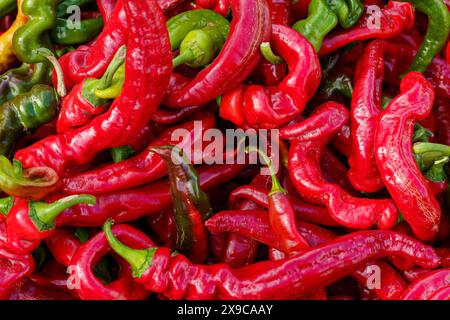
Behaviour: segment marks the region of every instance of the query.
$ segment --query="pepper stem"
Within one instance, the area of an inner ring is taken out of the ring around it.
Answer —
[[[132,268],[133,272],[133,276],[139,278],[151,264],[156,248],[142,249],[134,249],[127,246],[119,241],[114,235],[111,228],[113,223],[112,219],[108,219],[105,223],[103,227],[106,237],[112,249],[130,264]]]
[[[37,49],[37,51],[50,61],[54,68],[57,76],[57,92],[60,97],[62,97],[66,96],[67,92],[65,85],[64,78],[64,74],[60,64],[59,63],[53,52],[47,48],[41,48]]]
[[[124,63],[126,56],[126,51],[127,47],[124,45],[119,48],[108,67],[103,76],[99,80],[97,84],[97,89],[99,90],[103,90],[111,86],[113,78],[114,75],[119,67]]]
[[[420,142],[419,143],[415,143],[413,147],[414,153],[419,154],[429,153],[432,152],[438,154],[442,156],[449,156],[450,158],[450,146],[441,144],[434,143]]]
[[[268,61],[273,64],[280,64],[284,62],[284,59],[281,57],[275,54],[272,49],[269,42],[262,42],[260,46],[260,50],[264,58]]]
[[[78,204],[86,204],[93,205],[97,202],[95,196],[82,194],[80,195],[74,195],[63,198],[56,201],[50,204],[42,202],[36,202],[32,203],[33,208],[35,212],[35,216],[39,221],[40,224],[45,225],[53,225],[55,220],[58,215],[66,209]]]
[[[255,147],[250,146],[245,149],[246,153],[257,152],[263,159],[270,172],[272,181],[272,187],[270,192],[269,195],[271,195],[275,193],[280,193],[287,194],[286,190],[282,187],[276,175],[276,173],[273,166],[271,161],[267,155],[256,147]]]
[[[188,61],[192,61],[190,60],[194,59],[194,54],[191,49],[186,49],[188,50],[185,50],[173,59],[173,68],[175,68],[183,64]]]
[[[8,214],[15,198],[11,197],[12,196],[1,199],[0,200],[0,214],[6,217]]]

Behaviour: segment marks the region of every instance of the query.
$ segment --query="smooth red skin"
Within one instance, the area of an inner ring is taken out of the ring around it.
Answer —
[[[165,17],[154,1],[134,0],[125,3],[129,25],[129,34],[126,62],[126,78],[121,95],[115,100],[107,112],[96,117],[84,127],[46,138],[16,153],[16,159],[22,162],[25,168],[42,166],[53,168],[60,176],[68,165],[82,165],[93,159],[98,152],[110,148],[126,145],[128,140],[146,126],[155,111],[159,106],[164,92],[167,87],[172,67],[169,38],[165,25]]]
[[[449,287],[442,289],[438,291],[427,300],[450,300],[450,285]]]
[[[353,152],[352,150],[353,140],[352,142],[351,131],[349,124],[345,124],[335,136],[331,141],[331,145],[340,153],[348,158],[351,154]]]
[[[72,230],[62,227],[58,227],[46,240],[46,244],[56,261],[67,267],[69,266],[74,255],[76,251],[82,244],[79,240],[74,234]]]
[[[319,86],[321,78],[321,66],[314,48],[301,34],[288,27],[274,24],[272,28],[271,47],[281,55],[288,65],[289,73],[277,87],[266,87],[258,85],[241,86],[224,95],[222,100],[220,113],[222,117],[233,122],[238,125],[261,128],[277,128],[293,119],[301,113]],[[236,97],[234,90],[242,90],[241,99],[231,99],[227,98],[228,93]],[[241,114],[236,120],[227,116],[235,113]]]
[[[104,23],[107,23],[111,17],[113,13],[115,5],[115,1],[113,0],[96,0],[97,6]]]
[[[258,64],[252,77],[253,78],[263,85],[268,86],[276,86],[280,84],[286,76],[287,72],[285,63],[277,64],[273,64],[269,62],[262,58],[259,64]]]
[[[366,9],[356,24],[350,28],[332,32],[324,39],[318,56],[324,56],[339,49],[352,42],[376,38],[385,39],[393,37],[401,33],[402,31],[410,29],[414,23],[414,11],[413,6],[409,3],[390,1],[385,8],[381,8],[380,23],[380,28],[369,28],[368,26],[371,18]]]
[[[272,23],[274,24],[290,26],[291,22],[292,22],[291,9],[291,1],[289,0],[268,0],[268,4],[270,9],[271,19]]]
[[[149,215],[156,214],[168,208],[172,205],[172,198],[170,192],[169,184],[167,180],[162,180],[140,187],[119,191],[97,196],[97,200],[96,204],[92,206],[86,205],[77,205],[65,210],[56,220],[57,226],[69,225],[70,226],[81,226],[92,227],[101,226],[108,218],[112,218],[117,222],[125,222],[134,220]],[[228,181],[238,175],[245,167],[245,165],[232,164],[234,165],[217,165],[200,167],[198,171],[200,178],[200,185],[203,190],[208,190]],[[59,199],[65,196],[64,194],[58,194],[51,197],[49,200],[54,200]]]
[[[268,41],[271,32],[270,13],[266,0],[232,0],[231,5],[233,16],[229,36],[217,58],[206,68],[199,72],[194,79],[181,89],[175,87],[169,86],[163,101],[165,105],[172,107],[182,107],[205,104],[233,88],[247,78],[255,68],[259,61],[261,56],[259,48],[260,44],[264,41]]]
[[[382,113],[376,130],[375,143],[375,153],[376,161],[385,185],[396,204],[417,237],[423,241],[429,241],[435,238],[439,228],[441,212],[439,205],[428,184],[417,165],[412,153],[412,139],[415,121],[424,119],[431,111],[433,105],[434,93],[432,86],[420,73],[412,72],[404,77],[401,83],[400,93]]]
[[[321,163],[321,168],[325,178],[328,182],[332,182],[337,184],[350,194],[355,196],[359,196],[360,194],[352,185],[348,177],[348,169],[334,153],[330,151],[327,147],[322,154]]]
[[[211,113],[203,113],[196,116],[195,120],[187,122],[183,124],[166,130],[155,139],[150,144],[143,152],[129,159],[87,172],[71,177],[64,179],[64,183],[63,192],[70,194],[86,193],[96,195],[109,193],[115,191],[123,190],[139,186],[156,180],[167,175],[167,167],[164,160],[150,149],[154,147],[168,145],[177,145],[181,148],[188,147],[194,157],[192,150],[195,141],[202,138],[205,131],[214,127],[215,123],[215,116]],[[183,135],[183,142],[179,145],[179,140],[175,141],[172,136],[176,130],[182,130],[187,132],[186,136]],[[201,121],[202,131],[196,130],[195,121]]]
[[[71,129],[74,129],[83,126],[96,116],[103,113],[107,110],[108,105],[100,106],[95,107],[83,97],[83,88],[86,80],[83,81],[75,85],[69,94],[63,98],[61,109],[58,116],[57,125],[57,133],[63,133]]]
[[[202,106],[192,106],[179,109],[172,109],[168,110],[160,107],[154,114],[151,121],[162,124],[174,125],[184,120],[202,108]]]
[[[34,269],[34,261],[32,255],[30,254],[21,255],[16,253],[12,253],[1,245],[0,246],[0,299],[7,299],[9,295],[14,288],[14,285],[21,280],[30,275],[31,275]]]
[[[15,288],[8,298],[8,300],[74,300],[74,296],[56,287],[48,287],[42,286],[29,279],[24,279],[24,280],[16,284]]]
[[[224,211],[217,214],[206,222],[207,227],[213,232],[235,231],[237,230],[242,234],[250,237],[274,248],[284,250],[280,242],[278,237],[271,228],[267,212],[261,211],[248,211],[244,212],[234,211]],[[358,282],[365,286],[373,273],[368,271],[367,267],[372,266],[379,268],[382,282],[380,288],[374,289],[378,297],[384,300],[398,299],[407,287],[407,285],[398,272],[388,264],[378,259],[376,262],[372,262],[354,272],[352,275]],[[312,224],[303,221],[299,221],[297,227],[298,230],[312,248],[331,241],[336,238],[335,234],[328,230]],[[270,260],[284,259],[283,255],[278,258]],[[237,223],[238,220],[246,222],[244,223]]]
[[[383,183],[375,160],[374,151],[374,141],[378,118],[382,110],[381,101],[384,67],[384,43],[380,40],[375,40],[367,45],[356,67],[354,89],[351,102],[350,123],[353,144],[351,156],[349,158],[350,169],[348,173],[349,178],[353,186],[359,190],[368,193],[374,193],[383,188]]]
[[[437,270],[424,277],[419,279],[413,283],[403,295],[403,300],[429,300],[434,294],[443,289],[450,287],[450,269],[440,269],[442,270]]]
[[[341,225],[355,229],[367,229],[375,225],[381,228],[389,229],[395,225],[398,214],[396,207],[391,200],[366,199],[353,197],[338,185],[327,181],[321,171],[320,162],[325,147],[331,138],[348,119],[348,110],[343,106],[335,102],[328,102],[319,107],[317,113],[305,120],[306,126],[318,132],[313,134],[315,139],[310,139],[311,134],[306,131],[304,140],[301,135],[297,140],[292,140],[289,155],[289,170],[291,178],[298,192],[305,200],[326,206],[331,216]],[[329,120],[324,122],[324,130],[321,126],[315,127],[308,126],[308,122],[313,122],[319,112],[326,112],[329,107],[338,115],[330,114]]]
[[[291,196],[289,199],[293,208],[295,216],[300,219],[310,222],[327,226],[336,226],[338,225],[330,216],[326,208],[305,202],[298,198]],[[268,190],[264,188],[248,185],[250,186],[241,186],[234,190],[230,195],[229,202],[234,202],[241,198],[244,198],[252,201],[263,207],[268,208],[269,204],[268,197]]]
[[[119,272],[118,279],[105,286],[93,273],[93,269],[102,257],[111,252],[109,244],[103,232],[100,232],[81,246],[77,251],[72,259],[71,263],[75,268],[73,275],[79,282],[79,287],[75,289],[83,300],[141,300],[147,298],[150,293],[146,291],[143,287],[134,281],[129,264],[119,257],[117,261],[121,267]],[[141,249],[154,247],[154,243],[142,232],[130,226],[124,225],[119,225],[112,228],[115,236],[127,245],[135,249]]]
[[[417,263],[425,267],[433,268],[439,265],[439,259],[431,248],[412,239],[390,231],[367,231],[356,232],[310,250],[303,254],[285,260],[260,262],[243,268],[232,270],[225,264],[211,265],[193,265],[182,255],[171,256],[170,251],[166,248],[160,248],[156,251],[151,264],[141,277],[135,279],[144,284],[147,289],[162,294],[171,299],[251,299],[294,299],[324,287],[350,274],[369,261],[391,255],[397,255],[413,259]]]

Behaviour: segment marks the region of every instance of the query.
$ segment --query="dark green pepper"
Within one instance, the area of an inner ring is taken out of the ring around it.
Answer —
[[[71,25],[69,20],[65,19],[58,18],[56,22],[56,27],[50,31],[50,38],[53,44],[73,45],[80,44],[88,42],[93,39],[102,31],[103,25],[103,21],[101,17],[97,17],[99,18],[88,19],[80,21],[80,24],[76,28]]]
[[[17,1],[15,0],[1,0],[0,3],[0,19],[10,14],[16,10],[17,8]]]
[[[66,17],[71,13],[67,11],[71,6],[75,6],[80,7],[86,4],[92,3],[95,1],[93,0],[65,0],[60,3],[57,8],[57,16],[58,18],[62,18]]]
[[[58,98],[56,93],[52,86],[38,84],[33,87],[30,92],[16,96],[16,97],[4,103],[0,107],[0,154],[4,155],[8,155],[16,142],[21,137],[25,134],[31,132],[46,123],[52,120],[57,114]]]
[[[114,163],[117,163],[122,161],[128,159],[135,154],[135,153],[134,149],[130,146],[126,145],[125,146],[117,147],[110,149],[111,156]]]
[[[14,50],[19,59],[27,63],[33,64],[41,62],[47,62],[47,58],[37,50],[40,48],[51,48],[51,44],[48,35],[47,31],[55,28],[56,24],[56,10],[59,0],[24,0],[22,6],[22,10],[28,19],[25,25],[19,28],[14,34],[13,41]]]

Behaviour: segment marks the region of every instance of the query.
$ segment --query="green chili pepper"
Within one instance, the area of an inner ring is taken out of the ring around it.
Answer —
[[[114,74],[109,87],[103,89],[97,88],[93,91],[96,97],[102,99],[113,99],[120,95],[125,78],[125,64],[122,64],[116,71]]]
[[[0,18],[2,18],[10,14],[16,10],[17,8],[17,1],[15,0],[1,0],[0,3]]]
[[[111,157],[112,155],[113,162],[117,163],[127,159],[134,155],[135,154],[135,150],[130,146],[127,145],[123,146],[110,149]]]
[[[358,20],[364,11],[364,7],[360,0],[325,0],[330,9],[335,13],[339,20],[339,24],[344,28],[348,28],[354,25]]]
[[[407,72],[415,71],[424,72],[436,54],[440,52],[446,43],[450,29],[450,13],[445,3],[441,0],[406,0],[415,6],[415,8],[428,16],[428,27],[423,41],[416,55],[412,64]]]
[[[58,97],[52,86],[38,84],[33,87],[30,92],[23,94],[17,96],[11,100],[4,103],[0,106],[0,154],[5,155],[9,154],[12,148],[18,139],[26,133],[30,132],[42,125],[52,120],[57,114]]]
[[[212,214],[212,209],[207,194],[201,190],[198,175],[193,166],[184,158],[181,150],[176,147],[170,146],[164,146],[150,149],[164,159],[167,165],[170,183],[170,187],[175,213],[175,217],[177,228],[177,239],[176,241],[177,249],[192,256],[194,255],[196,260],[203,260],[198,257],[206,258],[207,250],[207,246],[204,247],[204,252],[198,252],[201,248],[203,226],[203,221],[207,220]]]
[[[92,3],[95,1],[93,0],[65,0],[60,3],[57,8],[57,16],[58,18],[62,18],[67,16],[71,13],[69,12],[68,11],[69,7],[74,6],[80,7],[86,4]]]
[[[79,26],[72,26],[70,20],[58,18],[56,23],[56,27],[50,31],[50,38],[53,44],[57,44],[72,45],[81,44],[89,41],[95,38],[101,31],[103,27],[103,21],[101,17],[97,17],[99,18],[88,19],[80,21]]]
[[[47,32],[56,27],[56,10],[59,0],[24,0],[22,6],[23,13],[27,16],[27,20],[26,24],[18,29],[14,35],[13,42],[14,50],[19,59],[27,63],[32,64],[42,62],[47,62],[47,58],[37,50],[40,48],[51,48],[51,44]]]
[[[445,167],[449,161],[449,156],[445,156],[435,161],[432,167],[425,173],[425,177],[429,180],[435,182],[440,182],[445,181],[447,180],[447,176],[445,172]]]

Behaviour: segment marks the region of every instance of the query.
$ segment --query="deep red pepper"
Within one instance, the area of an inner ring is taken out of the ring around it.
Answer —
[[[426,269],[417,267],[417,268],[406,270],[403,271],[402,274],[404,278],[407,282],[411,284],[419,279],[423,278],[427,276],[433,272],[433,270]]]
[[[355,196],[359,196],[360,194],[352,185],[348,177],[348,169],[346,165],[327,147],[322,154],[321,163],[321,168],[325,178],[329,182],[335,183],[337,184],[350,194]]]
[[[440,290],[439,290],[431,296],[428,300],[439,300],[441,301],[446,300],[450,300],[450,287],[447,287]]]
[[[42,286],[34,281],[29,279],[25,279],[20,282],[16,283],[15,288],[8,298],[8,300],[69,300],[73,300],[76,298],[72,295],[71,295],[56,287],[48,287]]]
[[[104,22],[105,23],[109,21],[112,15],[114,10],[115,4],[114,0],[96,0],[98,10]]]
[[[348,112],[346,108],[334,102],[327,102],[320,107],[305,122],[305,128],[313,128],[314,139],[309,138],[312,134],[307,130],[302,130],[300,126],[296,131],[304,133],[305,139],[302,135],[292,142],[289,157],[289,171],[295,186],[302,197],[311,202],[326,205],[332,217],[340,224],[355,229],[366,229],[376,225],[380,228],[392,228],[396,223],[398,216],[397,209],[392,201],[387,199],[366,199],[353,197],[336,184],[327,182],[320,169],[320,161],[324,148],[331,138],[347,120]],[[310,126],[309,123],[315,123],[314,118],[322,112],[329,113],[329,118],[323,124],[319,123],[317,127]]]
[[[212,9],[214,11],[226,17],[229,13],[231,8],[231,0],[196,0],[195,2],[196,8]]]
[[[299,298],[348,275],[370,260],[383,257],[387,255],[398,255],[412,259],[421,266],[433,268],[439,265],[439,259],[432,249],[408,237],[389,231],[373,231],[357,232],[337,239],[331,242],[308,251],[304,254],[280,261],[267,261],[254,264],[240,269],[232,270],[227,265],[193,265],[182,255],[171,256],[170,251],[166,248],[153,248],[145,250],[133,250],[114,239],[110,229],[110,222],[105,225],[107,237],[115,251],[125,258],[133,267],[135,279],[149,290],[160,293],[171,299],[210,299],[214,298],[231,299],[287,299]],[[342,258],[336,260],[336,255]]]
[[[290,25],[292,21],[291,10],[291,1],[289,0],[268,0],[269,8],[270,8],[271,18],[272,23],[276,24],[289,26]]]
[[[435,294],[439,291],[450,287],[450,269],[444,269],[442,270],[437,270],[424,277],[419,279],[412,284],[404,294],[403,297],[404,300],[428,300]]]
[[[46,244],[56,261],[67,267],[70,266],[71,261],[77,249],[82,245],[81,241],[77,238],[71,229],[62,227],[60,227],[55,229],[53,233],[46,239]]]
[[[435,89],[436,96],[441,97],[445,99],[450,99],[450,64],[445,60],[438,57],[435,57],[431,62],[424,74],[426,78],[430,81]]]
[[[134,220],[144,216],[156,214],[168,208],[172,205],[172,198],[170,193],[168,180],[162,180],[140,187],[119,191],[97,196],[97,202],[95,206],[79,205],[64,211],[56,220],[58,226],[66,225],[75,226],[89,226],[93,227],[102,225],[107,219],[112,217],[117,221],[125,222]],[[202,189],[208,190],[228,181],[238,175],[245,167],[245,165],[236,164],[205,166],[198,169]],[[49,198],[53,200],[63,197],[65,195],[56,195]]]
[[[126,77],[122,93],[113,103],[108,112],[95,118],[84,127],[44,139],[33,145],[18,152],[15,156],[26,168],[44,166],[55,169],[60,175],[68,165],[75,164],[80,165],[88,162],[100,151],[108,148],[126,145],[127,140],[141,130],[148,122],[159,105],[171,73],[171,64],[170,45],[163,14],[156,3],[142,0],[132,0],[125,3],[126,10],[129,23],[130,36],[128,38],[126,65]],[[144,63],[136,65],[136,58]]]
[[[131,273],[131,269],[124,260],[120,258],[116,260],[120,267],[118,278],[105,286],[94,274],[93,269],[103,256],[107,255],[111,250],[103,233],[99,233],[82,245],[77,251],[71,261],[71,263],[74,267],[72,276],[74,280],[73,284],[79,295],[82,299],[89,300],[139,300],[147,298],[150,294],[139,284],[134,281]],[[155,246],[153,242],[143,233],[129,226],[124,225],[113,228],[113,233],[129,245],[137,249],[141,249]]]
[[[426,181],[417,165],[412,152],[412,139],[414,122],[425,118],[430,112],[433,105],[434,93],[431,84],[419,73],[411,72],[402,79],[400,93],[381,114],[376,130],[375,143],[375,153],[376,161],[384,183],[402,214],[410,225],[416,236],[423,241],[431,241],[437,234],[441,215],[439,205]]]
[[[321,67],[315,51],[311,44],[302,35],[290,28],[280,25],[272,25],[272,36],[270,42],[273,47],[285,60],[289,68],[289,73],[283,81],[276,87],[265,87],[257,85],[240,86],[226,94],[222,97],[220,113],[221,117],[231,121],[239,126],[265,128],[277,128],[292,120],[302,112],[319,85],[321,77]]]
[[[177,145],[181,148],[188,150],[192,150],[195,142],[202,138],[205,131],[214,127],[215,123],[215,117],[211,112],[196,114],[195,120],[187,122],[181,125],[169,128],[165,131],[148,146],[143,152],[132,158],[72,177],[64,179],[63,191],[70,194],[83,192],[91,194],[102,194],[138,186],[157,180],[167,174],[167,168],[163,159],[152,151],[151,148],[166,145]],[[183,134],[181,143],[175,139],[174,134],[179,134]],[[195,124],[197,120],[201,123],[201,127]],[[194,152],[190,151],[193,157]]]
[[[365,10],[363,14],[355,26],[348,29],[332,32],[324,39],[318,56],[323,56],[335,51],[352,42],[360,40],[364,40],[374,38],[379,38],[383,39],[390,38],[399,34],[403,31],[412,28],[414,21],[414,13],[413,6],[408,3],[389,1],[386,7],[382,8],[381,9],[379,17],[380,26],[374,25],[374,17]]]
[[[160,107],[154,114],[151,121],[162,124],[169,124],[173,125],[178,123],[184,120],[188,117],[197,112],[203,106],[193,106],[177,109],[169,109]]]
[[[231,5],[233,17],[229,36],[218,57],[214,60],[212,64],[198,73],[196,77],[181,89],[170,85],[164,99],[164,104],[173,107],[182,107],[205,104],[233,88],[249,76],[256,66],[261,56],[259,49],[260,44],[270,38],[270,33],[271,29],[269,9],[266,0],[232,0]],[[173,74],[171,82],[177,82],[175,79],[181,75]]]
[[[152,229],[156,234],[166,248],[167,247],[173,249],[175,248],[176,224],[173,207],[163,211],[159,214],[148,216],[145,218]]]

